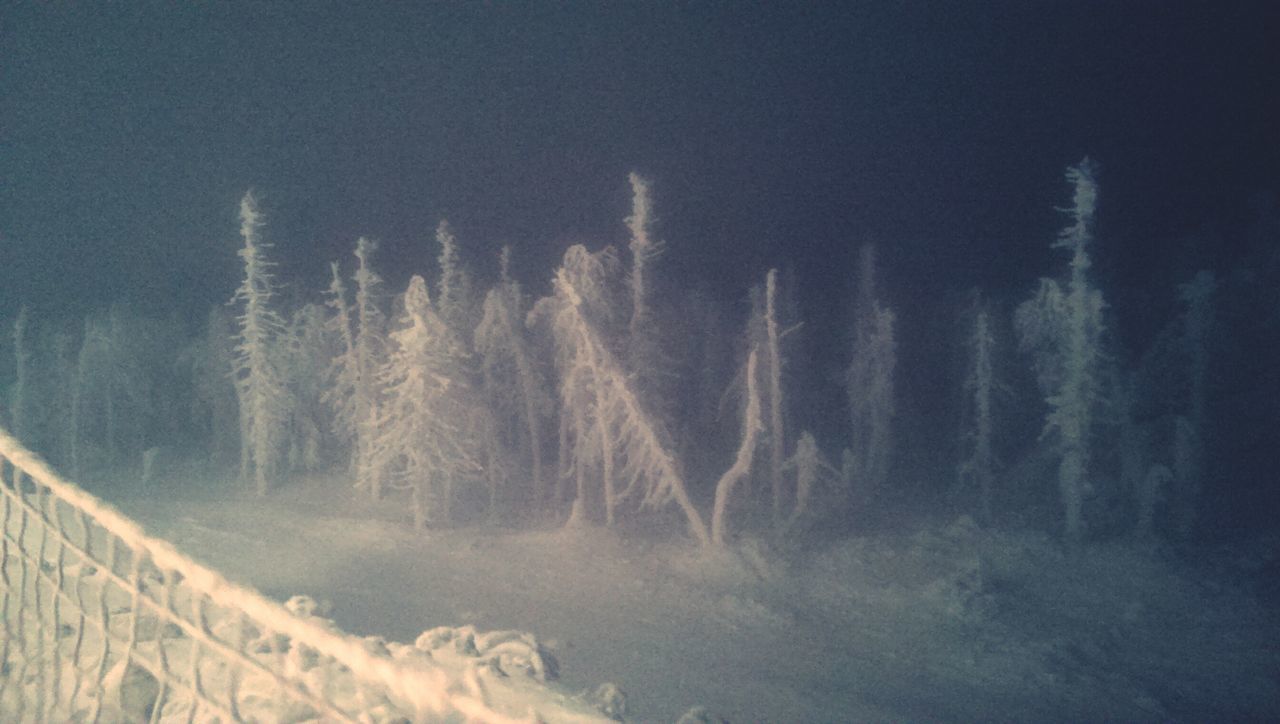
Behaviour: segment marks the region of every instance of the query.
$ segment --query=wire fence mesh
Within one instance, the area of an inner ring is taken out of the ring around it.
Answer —
[[[164,541],[146,536],[135,523],[62,478],[8,434],[0,429],[0,621],[0,720],[30,722],[177,722],[590,721],[599,719],[555,691],[524,686],[515,713],[511,697],[494,694],[493,680],[479,667],[440,666],[429,652],[402,646],[394,658],[375,640],[353,638],[302,611],[292,611],[197,564]]]

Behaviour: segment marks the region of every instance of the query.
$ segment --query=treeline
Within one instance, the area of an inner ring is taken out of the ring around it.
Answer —
[[[805,328],[794,279],[763,269],[744,316],[696,291],[660,294],[664,244],[653,236],[648,184],[634,174],[626,246],[569,247],[545,297],[532,298],[515,279],[510,247],[492,262],[496,282],[482,286],[453,230],[443,221],[434,233],[435,275],[414,275],[404,290],[389,290],[381,278],[377,243],[361,237],[347,260],[333,260],[329,288],[312,299],[285,305],[256,202],[250,194],[240,204],[242,284],[195,335],[173,318],[116,305],[73,326],[35,319],[24,308],[10,327],[12,370],[4,412],[5,425],[79,480],[90,470],[149,476],[158,449],[169,448],[218,468],[238,467],[240,480],[264,495],[294,474],[334,471],[349,475],[354,488],[370,498],[403,497],[417,527],[537,519],[606,525],[676,515],[699,544],[723,545],[742,532],[785,539],[818,524],[842,526],[875,507],[894,486],[895,461],[909,441],[896,430],[897,315],[878,285],[875,247],[861,249],[848,331],[850,345],[842,380],[848,417],[839,427],[800,430],[792,400],[813,381],[805,376],[803,337],[834,332]],[[1066,172],[1072,193],[1065,227],[1053,243],[1065,262],[1012,311],[976,293],[964,319],[962,405],[950,503],[990,525],[1027,497],[1056,510],[1057,526],[1071,544],[1102,536],[1185,538],[1193,532],[1215,461],[1216,355],[1231,356],[1218,311],[1225,284],[1210,270],[1197,271],[1169,292],[1177,311],[1146,351],[1125,354],[1092,262],[1098,183],[1088,160]],[[1011,428],[1012,410],[1030,405],[1045,409],[1041,434],[1031,442]],[[1029,366],[1033,392],[1014,371]]]

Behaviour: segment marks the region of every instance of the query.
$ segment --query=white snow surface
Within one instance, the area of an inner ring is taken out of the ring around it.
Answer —
[[[1234,576],[1193,570],[1169,556],[1120,544],[1093,545],[1071,554],[1043,533],[981,530],[966,517],[784,552],[747,539],[726,550],[699,549],[675,524],[669,537],[588,527],[509,530],[469,527],[414,533],[402,504],[372,504],[351,491],[349,480],[315,479],[285,485],[266,498],[210,491],[234,489],[232,484],[209,484],[199,496],[106,495],[149,531],[229,576],[282,601],[300,593],[332,605],[330,616],[347,632],[409,643],[436,626],[474,626],[477,631],[528,631],[558,663],[560,685],[601,703],[613,694],[612,714],[632,722],[672,722],[699,706],[706,721],[755,722],[946,721],[1178,721],[1275,720],[1280,712],[1280,635],[1275,610],[1257,602]]]

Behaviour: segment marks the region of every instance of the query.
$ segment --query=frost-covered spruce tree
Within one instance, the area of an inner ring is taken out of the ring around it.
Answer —
[[[470,417],[465,380],[465,354],[459,341],[432,308],[423,277],[414,275],[404,295],[404,311],[390,337],[390,352],[377,377],[385,390],[385,400],[376,408],[375,431],[370,452],[370,473],[375,480],[386,481],[388,487],[411,490],[415,528],[424,529],[429,522],[448,521],[454,485],[463,478],[478,472],[476,444],[466,425]]]
[[[352,317],[345,286],[342,281],[338,262],[330,262],[331,276],[330,284],[325,293],[325,306],[329,311],[324,323],[325,332],[334,342],[335,350],[325,374],[327,388],[323,394],[323,399],[334,413],[333,431],[338,441],[345,449],[353,474],[357,459],[355,452],[355,428],[360,416],[354,413],[353,404],[359,379]]]
[[[668,364],[662,352],[652,298],[651,268],[663,252],[663,242],[651,238],[651,206],[648,181],[631,172],[629,180],[632,191],[632,213],[625,221],[630,232],[629,249],[632,262],[628,277],[631,314],[628,326],[627,353],[628,361],[636,376],[641,390],[651,397],[659,394],[663,376],[667,371]]]
[[[327,399],[335,411],[335,429],[351,443],[351,466],[356,488],[367,491],[375,500],[382,494],[378,482],[368,467],[374,431],[375,411],[379,393],[378,370],[386,356],[385,319],[378,305],[378,298],[382,292],[382,280],[372,267],[371,257],[377,246],[371,241],[361,236],[353,253],[358,263],[354,278],[356,287],[353,311],[346,308],[345,292],[334,266],[328,305],[334,309],[329,322],[342,341],[331,368],[333,382]],[[354,321],[350,316],[354,310]]]
[[[605,340],[597,314],[607,315],[607,276],[610,254],[593,255],[577,244],[566,252],[564,263],[554,278],[555,294],[538,302],[532,316],[549,320],[555,337],[561,385],[561,414],[571,421],[566,426],[566,440],[573,441],[561,447],[578,479],[578,496],[574,512],[581,514],[587,492],[586,471],[596,471],[603,481],[606,522],[612,518],[611,512],[628,499],[639,498],[641,509],[658,509],[674,502],[685,515],[691,534],[702,544],[712,543],[708,528],[688,496],[681,470],[660,422],[642,403],[632,379]],[[612,463],[618,463],[616,472],[609,469]],[[622,486],[615,485],[614,473]]]
[[[326,390],[325,377],[331,358],[323,310],[318,305],[307,304],[297,310],[290,320],[282,349],[285,367],[289,372],[291,394],[293,401],[288,427],[287,457],[289,469],[314,472],[320,469],[323,462],[323,448],[328,432],[327,416],[323,399]]]
[[[468,434],[479,439],[480,454],[479,465],[483,472],[489,490],[488,503],[488,519],[490,523],[496,523],[500,520],[502,491],[509,489],[516,470],[515,456],[510,448],[504,444],[498,428],[500,423],[490,407],[478,403],[472,407]]]
[[[251,192],[241,200],[240,212],[243,247],[239,253],[245,264],[245,278],[230,302],[240,305],[234,374],[241,415],[241,477],[246,483],[252,470],[258,493],[265,495],[279,471],[285,443],[283,432],[290,414],[291,402],[285,374],[279,367],[281,357],[277,348],[286,331],[284,319],[270,306],[275,295],[271,265],[263,251],[270,246],[260,241],[261,216]]]
[[[610,426],[595,424],[594,411],[599,401],[600,387],[594,384],[599,361],[595,354],[596,347],[607,348],[616,307],[610,283],[618,268],[618,260],[611,247],[592,254],[579,244],[566,251],[564,261],[555,278],[555,294],[539,301],[529,315],[529,322],[548,321],[555,344],[556,367],[559,375],[560,419],[558,460],[562,487],[572,476],[575,493],[569,524],[585,523],[598,498],[607,524],[612,524],[617,501],[614,465],[614,432]],[[592,323],[590,339],[598,341],[598,345],[580,343],[580,334],[565,322],[569,319]],[[566,303],[575,307],[573,316],[564,314]],[[588,485],[593,480],[598,482],[597,486]]]
[[[447,222],[442,219],[436,230],[436,239],[440,247],[438,261],[440,269],[440,279],[437,296],[438,302],[439,316],[459,338],[465,341],[465,335],[475,327],[471,322],[472,298],[472,281],[470,275],[461,262],[456,238]]]
[[[860,281],[855,312],[853,357],[845,379],[850,406],[852,436],[850,449],[854,460],[854,483],[858,494],[869,500],[881,490],[888,476],[892,452],[892,421],[895,412],[894,373],[896,364],[895,317],[892,310],[882,305],[876,294],[874,246],[867,244],[862,247],[860,254]]]
[[[996,393],[1006,388],[996,379],[995,366],[996,340],[991,313],[979,303],[973,318],[972,329],[966,343],[968,355],[968,367],[963,386],[965,395],[961,442],[963,456],[958,468],[957,492],[961,493],[972,487],[977,490],[979,516],[985,524],[992,520],[992,498],[996,461],[993,449],[993,418]]]
[[[1097,194],[1094,166],[1087,158],[1065,174],[1074,189],[1073,206],[1067,210],[1071,220],[1052,247],[1065,249],[1070,254],[1069,269],[1065,285],[1053,279],[1042,279],[1034,297],[1020,305],[1015,316],[1022,350],[1032,352],[1040,384],[1050,408],[1042,435],[1052,440],[1060,459],[1058,480],[1064,508],[1064,531],[1069,544],[1078,544],[1083,538],[1082,504],[1088,483],[1091,454],[1090,437],[1100,399],[1104,297],[1090,280],[1088,247],[1091,241]]]
[[[542,424],[551,405],[542,375],[525,339],[522,318],[523,295],[518,283],[511,279],[509,271],[510,248],[504,247],[501,258],[501,276],[498,286],[488,292],[483,303],[483,316],[474,333],[474,348],[480,359],[481,381],[489,405],[495,416],[496,427],[503,427],[508,446],[520,448],[527,456],[531,470],[533,500],[540,503],[545,497],[542,452]],[[504,426],[503,419],[511,422]]]

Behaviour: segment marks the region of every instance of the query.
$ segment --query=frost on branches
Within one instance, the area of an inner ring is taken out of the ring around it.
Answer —
[[[985,523],[990,523],[992,516],[992,498],[995,476],[996,459],[993,447],[993,423],[995,393],[1006,389],[995,377],[995,355],[996,341],[991,313],[979,302],[973,319],[972,328],[966,344],[968,355],[968,369],[963,385],[965,395],[963,424],[961,442],[963,458],[958,467],[957,493],[965,493],[971,486],[977,490],[979,518]]]
[[[474,327],[470,316],[472,308],[472,284],[471,277],[461,263],[456,238],[447,222],[442,220],[437,226],[436,239],[440,246],[438,261],[441,273],[438,291],[438,315],[455,334],[460,335]]]
[[[607,317],[608,300],[607,271],[613,257],[608,251],[593,255],[577,244],[566,252],[563,266],[557,271],[554,281],[555,295],[540,301],[533,314],[550,320],[556,343],[561,381],[561,403],[565,424],[562,428],[569,465],[577,480],[578,493],[574,516],[584,516],[590,491],[587,478],[602,480],[606,524],[612,522],[618,505],[631,498],[638,498],[642,508],[657,509],[674,502],[685,514],[691,534],[703,545],[711,542],[709,531],[688,496],[681,471],[659,422],[642,406],[633,382],[602,335],[600,314]]]
[[[382,289],[382,280],[372,268],[370,258],[377,245],[364,237],[359,238],[353,253],[359,263],[353,278],[356,284],[354,307],[349,307],[346,300],[346,289],[340,277],[337,264],[331,264],[332,276],[326,304],[331,310],[325,330],[337,339],[337,351],[328,368],[330,385],[323,398],[334,411],[333,431],[348,445],[351,471],[356,480],[356,487],[364,489],[376,500],[382,493],[367,471],[373,435],[374,413],[378,397],[377,370],[382,360],[386,343],[384,334],[385,320],[376,300]]]
[[[261,221],[256,202],[250,192],[242,200],[240,210],[241,230],[244,246],[239,253],[245,264],[245,277],[231,301],[240,305],[234,376],[240,408],[241,430],[241,479],[247,481],[252,470],[258,494],[265,494],[280,468],[284,442],[282,432],[290,415],[291,400],[279,356],[275,348],[286,331],[285,322],[271,306],[274,289],[270,267],[274,265],[266,259],[263,250],[269,247],[258,238]]]
[[[650,236],[651,206],[648,181],[631,172],[629,179],[632,191],[632,214],[625,220],[631,236],[628,246],[632,262],[628,282],[631,304],[631,316],[629,321],[627,358],[637,378],[640,391],[652,397],[659,394],[669,363],[662,351],[652,301],[651,266],[662,256],[663,244]]]
[[[1033,354],[1040,386],[1050,407],[1042,436],[1052,439],[1059,458],[1059,485],[1064,507],[1066,540],[1076,545],[1083,537],[1082,506],[1088,481],[1091,454],[1090,435],[1100,397],[1101,338],[1104,330],[1102,315],[1104,304],[1101,292],[1092,285],[1088,273],[1091,263],[1087,248],[1091,240],[1097,193],[1093,164],[1087,159],[1067,171],[1066,178],[1074,187],[1074,204],[1068,211],[1072,223],[1062,231],[1054,247],[1066,249],[1071,256],[1065,288],[1055,279],[1042,279],[1036,295],[1018,307],[1015,320],[1020,337],[1020,348]]]
[[[388,359],[378,372],[378,381],[384,390],[384,401],[376,408],[367,482],[374,488],[383,486],[411,491],[415,527],[422,529],[430,522],[449,520],[452,492],[456,482],[479,471],[473,435],[465,428],[470,416],[463,364],[465,357],[460,343],[432,308],[424,279],[414,275],[404,296],[404,311],[391,338]]]
[[[502,275],[499,284],[487,293],[483,305],[483,316],[474,333],[474,349],[480,359],[481,382],[495,425],[493,444],[502,446],[518,457],[525,457],[531,471],[533,501],[538,504],[545,499],[542,452],[542,422],[551,406],[551,401],[545,390],[544,379],[536,360],[529,350],[524,334],[522,320],[523,297],[518,284],[509,277],[510,248],[504,248],[502,256]]]
[[[847,389],[850,407],[852,436],[851,447],[855,493],[861,495],[865,501],[880,491],[888,476],[892,451],[892,421],[895,411],[894,388],[894,372],[896,364],[895,316],[892,310],[882,305],[875,292],[875,258],[873,245],[863,245],[860,257],[860,282],[855,317],[853,358],[847,373]]]
[[[784,473],[788,444],[784,423],[787,406],[783,385],[783,370],[786,363],[782,350],[782,339],[800,327],[799,322],[785,331],[780,323],[778,271],[771,268],[767,273],[763,289],[757,286],[752,289],[752,313],[748,321],[747,334],[748,345],[758,351],[759,363],[758,379],[747,379],[748,386],[755,383],[760,389],[759,394],[765,446],[768,454],[767,466],[768,488],[772,503],[772,522],[776,531],[782,532],[788,527],[786,509],[794,495],[785,488]]]
[[[286,367],[290,372],[293,401],[287,432],[287,458],[290,471],[317,472],[325,463],[323,451],[329,435],[329,411],[323,401],[326,390],[324,378],[331,356],[323,311],[317,304],[307,304],[296,311],[290,321],[287,335],[281,348]]]
[[[335,414],[335,432],[341,443],[347,446],[353,473],[355,468],[354,444],[356,420],[360,419],[354,402],[360,378],[357,363],[356,347],[350,308],[346,296],[346,289],[341,279],[338,262],[331,262],[331,283],[326,292],[325,306],[331,310],[325,322],[325,334],[335,340],[336,350],[325,372],[328,385],[322,397]]]

